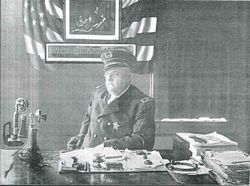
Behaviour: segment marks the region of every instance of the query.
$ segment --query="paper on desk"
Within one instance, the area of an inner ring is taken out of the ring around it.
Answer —
[[[104,147],[102,153],[104,155],[106,159],[115,158],[122,158],[122,153],[118,150],[113,149],[115,148],[109,147]]]
[[[89,148],[79,149],[71,151],[67,151],[67,152],[60,151],[60,158],[64,160],[67,166],[67,163],[71,166],[73,162],[73,161],[72,157],[76,157],[78,160],[78,162],[93,162],[93,160],[95,157],[95,155],[99,153],[100,155],[103,151],[103,150],[102,146],[98,146],[95,148]]]
[[[147,159],[151,161],[152,163],[152,165],[145,165],[144,160],[142,155],[138,155],[135,153],[131,153],[133,152],[126,151],[124,154],[124,156],[127,156],[128,158],[123,164],[125,170],[152,170],[156,169],[160,166],[161,166],[165,165],[166,161],[166,160],[164,161],[161,156],[159,152],[155,151],[153,151],[149,154],[147,155]]]
[[[226,146],[230,145],[237,146],[238,144],[239,143],[235,142],[224,136],[215,132],[207,134],[182,133],[177,133],[178,137],[179,136],[188,142],[192,145],[196,147],[209,147],[222,146]]]
[[[213,160],[217,162],[218,164],[223,165],[229,165],[244,164],[248,164],[250,167],[250,156],[244,152],[239,150],[233,150],[235,151],[230,151],[212,152],[206,152],[205,154],[205,158],[210,158],[208,159]]]
[[[86,162],[86,161],[91,164],[96,157],[96,156],[94,155],[99,154],[103,156],[107,159],[112,159],[121,158],[123,157],[121,152],[118,150],[113,149],[115,148],[109,147],[104,147],[103,144],[100,145],[93,148],[89,148],[79,149],[71,151],[63,152],[62,150],[60,153],[60,158],[63,159],[66,166],[71,166],[73,163],[73,157],[77,158],[78,162]]]

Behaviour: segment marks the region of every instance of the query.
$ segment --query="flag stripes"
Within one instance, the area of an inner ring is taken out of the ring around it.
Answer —
[[[55,16],[61,19],[63,19],[63,14],[62,7],[60,7],[62,8],[58,7],[58,3],[57,2],[57,6],[53,1],[52,4],[50,0],[45,0],[45,4],[46,10],[51,14],[49,15]]]
[[[33,47],[33,42],[31,38],[29,36],[25,35],[24,36],[25,43],[26,45],[26,49],[27,53],[31,54],[35,54]]]
[[[150,18],[143,18],[138,22],[134,22],[128,27],[123,29],[122,32],[122,37],[123,39],[127,38],[134,37],[139,33],[149,33],[156,32],[157,17],[152,17]]]
[[[49,41],[52,42],[63,42],[63,38],[58,33],[54,31],[49,28],[47,28],[46,35]]]
[[[138,45],[154,45],[155,43],[155,33],[138,33],[137,32],[136,37],[127,38],[123,40],[123,43],[132,43]]]
[[[157,8],[154,4],[152,0],[122,0],[122,9],[121,14],[122,24],[122,39],[124,43],[131,43],[136,44],[136,48],[137,66],[136,72],[140,74],[153,72],[153,65],[154,49],[156,33],[157,23]]]
[[[141,19],[146,18],[157,17],[157,7],[152,0],[141,0],[128,7],[122,9],[121,12],[121,20],[122,24],[121,25],[122,29],[126,28],[134,22],[139,22]]]
[[[137,60],[140,61],[149,61],[153,58],[154,50],[154,46],[138,46],[137,49]]]
[[[124,8],[128,7],[137,2],[141,0],[122,0],[122,8]]]

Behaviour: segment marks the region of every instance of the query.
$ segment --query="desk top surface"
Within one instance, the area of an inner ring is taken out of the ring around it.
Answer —
[[[15,151],[9,150],[1,150],[1,183],[4,184],[62,184],[66,185],[73,184],[132,184],[149,184],[153,185],[158,184],[170,185],[174,185],[179,184],[166,172],[147,172],[125,173],[80,173],[74,172],[59,174],[58,169],[59,151],[50,151],[42,152],[44,162],[48,163],[51,166],[46,166],[41,170],[33,170],[28,167],[27,163],[22,161],[17,158],[14,159],[14,164],[12,168],[8,174],[6,178],[4,175],[6,170],[8,170],[11,164],[11,155]],[[193,180],[193,183],[198,183],[205,180]],[[204,183],[211,183],[209,180]]]

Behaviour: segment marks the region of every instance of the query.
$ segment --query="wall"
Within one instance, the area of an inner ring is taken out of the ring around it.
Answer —
[[[176,124],[174,129],[170,123],[158,123],[166,127],[165,137],[179,131],[208,133],[209,132],[218,131],[239,142],[241,148],[247,150],[248,143],[247,142],[248,136],[247,132],[249,120],[246,107],[249,102],[247,91],[246,65],[248,64],[247,55],[247,48],[249,44],[247,33],[249,29],[248,18],[249,6],[249,2],[182,2],[177,2],[167,1],[162,7],[164,13],[159,18],[157,41],[156,77],[157,85],[156,91],[158,107],[157,108],[157,116],[159,119],[168,118],[190,118],[207,117],[218,118],[222,117],[226,118],[228,122],[224,124],[204,123],[194,124],[182,123]],[[161,132],[161,136],[164,136],[164,128]],[[225,131],[225,127],[231,129]],[[221,124],[220,128],[216,127]]]
[[[33,69],[29,64],[26,57],[25,53],[24,42],[22,35],[22,11],[17,11],[22,9],[21,5],[21,1],[15,2],[17,1],[1,1],[1,124],[10,120],[11,120],[13,114],[15,102],[18,97],[23,97],[33,101],[30,104],[30,108],[36,108],[38,102],[37,98],[38,90],[38,85],[37,81],[38,77],[38,72]]]

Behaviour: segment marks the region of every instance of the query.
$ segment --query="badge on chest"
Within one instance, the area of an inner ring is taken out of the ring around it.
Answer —
[[[114,132],[119,130],[119,126],[120,126],[117,121],[112,124],[113,126],[113,130]]]

